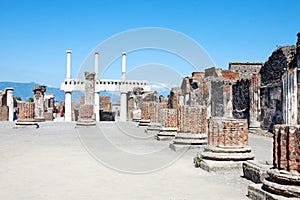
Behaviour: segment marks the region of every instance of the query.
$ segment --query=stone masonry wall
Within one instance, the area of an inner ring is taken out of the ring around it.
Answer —
[[[8,106],[0,106],[0,121],[7,121],[8,119]]]
[[[33,120],[35,115],[34,116],[35,107],[35,103],[25,102],[19,102],[18,105],[19,113],[18,120]]]
[[[110,96],[100,96],[99,102],[100,106],[100,110],[106,111],[107,112],[111,112],[112,107],[111,102]]]
[[[273,162],[275,168],[290,171],[296,171],[300,172],[300,125],[275,125],[274,127],[273,146]]]
[[[178,111],[178,117],[177,122],[178,132],[185,133],[205,133],[208,131],[207,130],[206,109],[198,107],[184,106],[180,106],[177,111]]]
[[[162,125],[162,126],[167,128],[170,127],[177,128],[177,111],[176,109],[172,109],[166,108],[168,109],[161,109],[160,112],[160,122]]]
[[[250,81],[248,80],[242,80],[244,79],[237,81],[238,82],[234,85],[233,86],[233,117],[237,119],[245,119],[249,120],[250,115],[249,110],[250,112],[250,98],[249,94],[250,90]]]

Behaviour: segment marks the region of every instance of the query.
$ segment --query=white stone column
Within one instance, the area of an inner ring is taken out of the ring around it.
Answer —
[[[8,119],[9,121],[13,121],[14,113],[14,102],[13,95],[14,97],[13,90],[14,92],[13,88],[7,88],[6,90],[7,94],[7,98],[8,114]]]
[[[99,92],[95,92],[95,96],[94,94],[95,98],[94,107],[94,110],[96,121],[100,121],[100,117],[99,108],[100,110],[99,101]]]
[[[67,122],[71,122],[72,120],[72,99],[71,92],[66,92],[65,95],[65,121]]]
[[[66,51],[67,57],[67,68],[66,79],[71,79],[71,51],[69,50]]]
[[[120,121],[127,121],[127,93],[123,92],[121,94],[120,109]]]
[[[126,79],[126,52],[122,52],[122,81],[125,81]]]
[[[99,53],[97,52],[95,52],[95,59],[94,64],[95,76],[95,80],[98,80],[99,78],[99,74],[98,76],[99,70]]]

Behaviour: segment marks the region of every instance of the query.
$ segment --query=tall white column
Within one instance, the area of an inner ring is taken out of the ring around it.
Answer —
[[[67,68],[66,79],[71,79],[71,52],[72,54],[71,50],[67,50],[66,52],[67,56]]]
[[[8,88],[6,89],[7,95],[7,104],[9,112],[8,113],[8,119],[9,121],[13,121],[14,112],[13,108],[14,110],[14,107],[13,90],[14,92],[13,88]]]
[[[98,75],[99,71],[99,53],[97,52],[95,52],[95,59],[94,64],[95,76],[95,80],[98,80],[99,79]]]
[[[72,99],[71,92],[66,92],[65,95],[65,121],[70,122],[72,121]]]
[[[122,52],[122,81],[125,81],[126,79],[126,52]]]
[[[126,121],[127,119],[127,93],[123,92],[124,93],[121,93],[120,109],[120,121]]]
[[[94,110],[96,121],[100,121],[100,117],[99,108],[100,110],[99,101],[99,93],[97,92],[95,92],[95,96],[94,94],[95,98],[94,107]]]

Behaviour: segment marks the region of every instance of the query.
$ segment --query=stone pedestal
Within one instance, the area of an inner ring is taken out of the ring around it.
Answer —
[[[19,128],[30,127],[39,128],[39,126],[36,120],[35,121],[35,116],[34,112],[35,110],[35,103],[25,102],[20,102],[22,103],[18,103],[18,108],[19,112],[18,119],[15,124],[14,128]]]
[[[235,168],[240,169],[242,166],[242,161],[254,159],[254,155],[251,153],[251,149],[248,145],[248,127],[247,120],[242,119],[216,118],[210,118],[209,122],[208,141],[208,145],[203,149],[205,150],[201,153],[202,161],[200,167],[205,170],[210,171],[215,171],[226,170]]]
[[[44,98],[44,94],[46,90],[46,86],[36,86],[33,88],[34,94],[34,98],[35,108],[35,112],[34,110],[35,117],[34,117],[36,121],[45,121],[45,115]]]
[[[94,111],[95,111],[94,107],[95,99],[95,73],[85,72],[85,79],[86,77],[85,84],[85,101],[83,105],[80,105],[79,112],[79,118],[77,122],[76,123],[76,127],[81,126],[95,126],[96,124],[96,117]]]

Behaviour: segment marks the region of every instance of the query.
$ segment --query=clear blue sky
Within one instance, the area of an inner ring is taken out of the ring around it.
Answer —
[[[113,35],[131,29],[145,27],[159,27],[172,29],[185,34],[192,38],[205,48],[218,67],[227,68],[229,62],[236,61],[266,61],[269,55],[276,49],[276,45],[286,45],[295,44],[297,31],[300,31],[300,4],[298,0],[271,0],[267,1],[261,0],[244,1],[240,0],[233,1],[223,0],[216,1],[212,0],[151,0],[147,1],[137,0],[123,0],[119,1],[109,0],[49,0],[37,1],[30,0],[22,1],[0,0],[0,81],[14,81],[23,82],[34,81],[39,83],[58,87],[65,77],[65,50],[72,49],[72,74],[75,78],[82,63],[88,54],[101,42]],[[186,75],[190,75],[188,70]]]

